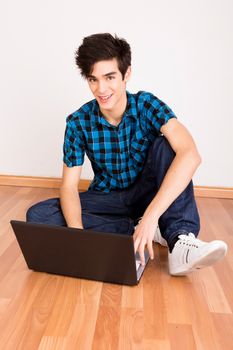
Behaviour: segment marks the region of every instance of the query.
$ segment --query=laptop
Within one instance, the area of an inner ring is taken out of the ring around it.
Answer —
[[[68,276],[99,281],[128,285],[134,285],[138,284],[146,266],[149,260],[149,254],[145,250],[145,266],[140,265],[139,254],[134,252],[133,236],[129,235],[110,233],[106,233],[85,229],[70,228],[62,226],[35,223],[12,220],[10,222],[28,267],[28,268],[36,271]]]

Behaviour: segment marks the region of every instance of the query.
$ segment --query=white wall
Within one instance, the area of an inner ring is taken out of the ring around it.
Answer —
[[[131,45],[133,54],[133,75],[128,87],[128,91],[148,90],[167,103],[193,134],[202,157],[203,161],[194,178],[195,185],[220,186],[233,186],[233,119],[233,2],[229,0],[175,0],[114,1],[42,0],[38,1],[28,0],[1,2],[0,21],[1,44],[0,65],[0,147],[0,174],[61,177],[62,164],[62,147],[66,116],[92,97],[74,64],[74,51],[81,43],[84,36],[99,32],[110,32],[126,38]],[[89,162],[85,162],[82,178],[92,178],[92,173]]]

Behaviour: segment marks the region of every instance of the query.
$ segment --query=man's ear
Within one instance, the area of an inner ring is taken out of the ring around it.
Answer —
[[[126,83],[130,78],[131,74],[131,67],[130,65],[127,69],[126,73],[125,74],[125,78],[124,79]]]

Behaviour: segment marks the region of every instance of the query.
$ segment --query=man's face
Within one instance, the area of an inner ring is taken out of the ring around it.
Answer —
[[[126,100],[126,83],[129,78],[130,74],[130,66],[128,69],[123,80],[121,72],[119,71],[118,64],[116,59],[101,61],[94,64],[93,69],[91,73],[87,78],[88,83],[91,90],[99,105],[100,109],[104,112],[104,110],[108,111],[112,111],[117,113],[118,108],[121,109],[122,105]]]

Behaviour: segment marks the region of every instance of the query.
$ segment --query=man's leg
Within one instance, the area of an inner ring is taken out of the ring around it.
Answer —
[[[82,219],[84,228],[102,232],[106,232],[126,234],[132,234],[134,230],[134,221],[129,216],[129,211],[122,201],[120,193],[116,192],[109,193],[105,193],[98,191],[89,191],[79,193],[82,210]],[[26,220],[29,222],[43,223],[47,224],[65,226],[67,225],[61,209],[59,198],[53,198],[38,203],[29,208],[26,214]]]
[[[163,238],[167,241],[169,249],[169,269],[171,274],[176,275],[184,275],[199,268],[211,265],[223,257],[226,253],[227,247],[225,243],[221,241],[214,241],[207,243],[196,239],[200,228],[200,221],[194,196],[192,180],[185,189],[161,216],[159,219],[159,225],[161,232]],[[169,167],[174,159],[175,154],[165,137],[161,137],[156,138],[149,151],[148,156],[142,173],[136,183],[127,190],[124,197],[125,202],[129,207],[133,207],[134,217],[141,217],[149,204],[152,200],[158,191]]]
[[[35,223],[48,224],[62,226],[66,226],[66,222],[61,209],[60,202],[59,198],[51,198],[37,203],[32,206],[27,210],[26,215],[26,221]]]
[[[160,136],[156,138],[149,150],[147,159],[142,173],[136,182],[126,192],[124,198],[126,204],[132,208],[135,217],[141,217],[148,206],[158,191],[169,167],[174,159],[175,154],[165,137]],[[200,227],[199,217],[193,191],[192,180],[186,188],[160,217],[159,221],[159,225],[162,236],[168,243],[170,249],[172,248],[176,239],[181,232],[193,232],[197,237]]]
[[[121,191],[112,191],[109,193],[98,191],[88,190],[87,192],[83,192],[79,194],[81,203],[82,211],[82,217],[84,228],[89,228],[93,229],[97,231],[106,232],[118,233],[125,234],[133,234],[134,230],[134,220],[130,216],[130,210],[125,204],[122,199]]]

